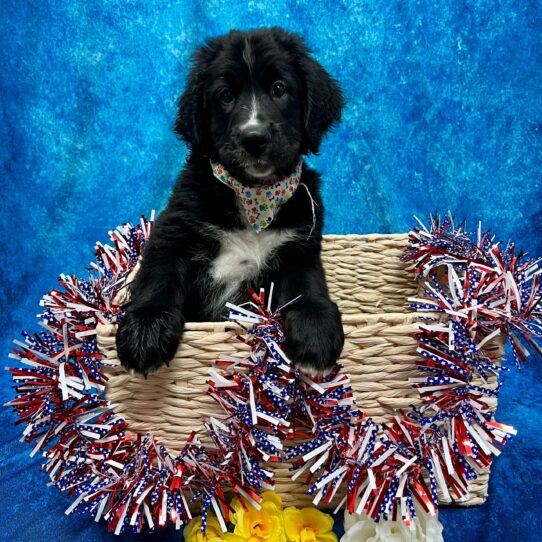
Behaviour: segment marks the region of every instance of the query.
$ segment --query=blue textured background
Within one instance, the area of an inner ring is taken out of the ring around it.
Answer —
[[[471,1],[425,2],[421,0],[329,1],[243,1],[75,0],[70,2],[1,0],[1,85],[3,102],[1,130],[1,307],[2,351],[4,359],[22,329],[34,329],[38,298],[53,286],[59,272],[81,274],[92,255],[94,242],[112,227],[153,208],[162,209],[176,175],[183,163],[186,151],[171,132],[176,99],[183,87],[189,54],[204,38],[234,29],[278,24],[303,34],[323,65],[340,81],[349,101],[343,122],[324,144],[321,156],[310,159],[324,174],[327,232],[376,232],[407,231],[413,223],[411,216],[450,209],[473,224],[480,218],[502,238],[510,237],[533,254],[542,255],[541,229],[542,71],[542,15],[538,1]],[[519,435],[495,462],[488,504],[476,509],[442,511],[447,542],[539,541],[542,528],[540,505],[542,467],[540,426],[542,378],[541,360],[535,360],[520,374],[510,373],[501,397],[500,418],[518,427]],[[12,541],[94,541],[115,539],[87,519],[63,515],[68,500],[46,484],[46,476],[38,471],[38,460],[29,460],[27,447],[17,442],[20,432],[10,411],[1,409],[0,539]],[[2,373],[2,403],[12,397],[8,375]],[[179,540],[179,534],[171,533],[160,540]]]

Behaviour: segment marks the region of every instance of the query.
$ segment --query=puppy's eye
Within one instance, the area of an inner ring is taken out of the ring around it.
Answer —
[[[232,103],[234,99],[234,95],[233,94],[229,89],[224,89],[220,91],[219,96],[220,102],[224,105],[228,105]]]
[[[284,82],[279,80],[275,82],[272,86],[272,92],[273,96],[279,98],[283,96],[285,94],[286,90],[286,86]]]

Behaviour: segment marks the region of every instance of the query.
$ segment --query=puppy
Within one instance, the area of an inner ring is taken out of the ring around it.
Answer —
[[[180,99],[175,131],[189,145],[190,153],[165,210],[159,215],[144,251],[140,269],[129,288],[131,299],[116,336],[119,357],[124,367],[146,374],[169,362],[177,350],[185,321],[214,321],[223,319],[225,301],[246,302],[249,288],[267,287],[274,282],[274,305],[279,306],[301,295],[299,300],[283,310],[286,329],[285,352],[296,366],[317,374],[325,373],[333,367],[342,350],[344,339],[340,313],[329,297],[320,257],[324,206],[321,199],[319,174],[304,163],[302,157],[308,153],[317,153],[322,137],[331,126],[340,120],[343,99],[339,86],[310,54],[300,37],[279,28],[243,32],[235,31],[209,41],[195,53],[187,87]]]

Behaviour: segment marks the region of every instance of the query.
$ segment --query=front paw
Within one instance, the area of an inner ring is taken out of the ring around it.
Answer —
[[[285,352],[293,363],[301,369],[313,375],[325,375],[333,368],[341,353],[344,343],[344,334],[342,326],[340,313],[336,304],[330,301],[322,303],[315,303],[298,308],[292,307],[285,316],[286,330],[286,338],[284,346]]]
[[[116,336],[117,353],[122,364],[126,369],[147,375],[172,359],[178,347],[184,322],[181,317],[171,312],[154,309],[143,308],[133,309],[128,308],[124,317],[119,324]]]

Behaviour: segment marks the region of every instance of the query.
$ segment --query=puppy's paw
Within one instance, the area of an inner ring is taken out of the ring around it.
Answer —
[[[122,365],[128,370],[132,370],[145,375],[156,370],[165,363],[168,364],[173,357],[178,347],[184,322],[181,317],[170,312],[153,309],[138,308],[133,310],[128,309],[117,330],[116,339],[117,352]]]
[[[309,304],[299,308],[292,307],[285,316],[286,328],[286,339],[284,345],[285,352],[294,365],[313,376],[322,376],[328,373],[334,366],[341,353],[344,343],[344,334],[339,311],[337,305],[328,300],[322,302]]]

